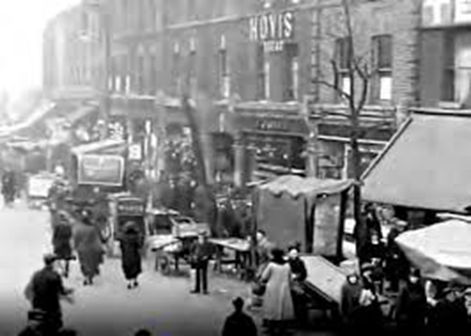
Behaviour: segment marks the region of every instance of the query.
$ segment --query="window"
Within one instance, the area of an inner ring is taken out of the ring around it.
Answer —
[[[373,37],[373,54],[374,66],[373,68],[376,72],[376,77],[373,82],[374,87],[373,88],[374,100],[388,101],[392,99],[392,39],[391,35],[382,35]]]
[[[455,85],[456,72],[455,69],[455,51],[454,53],[455,45],[455,41],[454,34],[449,33],[445,33],[444,44],[445,55],[444,60],[444,74],[442,84],[441,97],[440,97],[442,101],[447,101],[452,102],[456,100],[455,93],[456,90]]]
[[[172,82],[174,93],[177,95],[181,94],[181,75],[180,71],[181,63],[181,58],[179,44],[175,44],[173,54],[173,58],[172,65],[173,63],[172,74],[172,78],[173,84]]]
[[[220,89],[220,93],[223,98],[228,98],[230,95],[230,76],[229,74],[228,63],[226,45],[225,36],[221,36],[221,43],[219,53],[219,67]]]
[[[195,93],[197,81],[196,64],[196,50],[192,47],[189,54],[189,72],[188,85],[188,89],[190,94]]]
[[[262,44],[258,44],[260,45],[257,45],[256,54],[256,68],[257,74],[256,72],[257,80],[257,98],[261,100],[267,98],[266,91],[266,79],[265,56],[264,49]]]
[[[350,73],[349,69],[351,60],[350,40],[346,37],[347,38],[340,38],[336,40],[335,50],[335,54],[336,64],[338,69],[339,75],[339,88],[345,93],[350,94]],[[335,97],[338,102],[344,98],[337,93],[335,93]]]
[[[265,60],[264,67],[264,96],[266,100],[270,99],[270,62],[269,60]]]
[[[299,79],[299,71],[298,48],[298,44],[293,43],[291,44],[286,44],[284,50],[285,72],[285,79],[283,82],[284,88],[283,92],[284,100],[289,101],[296,100],[298,99]]]
[[[144,93],[144,88],[145,84],[144,79],[144,73],[145,69],[144,68],[144,64],[145,60],[143,55],[138,55],[137,58],[137,62],[134,75],[135,80],[134,87],[134,93],[140,94]]]
[[[156,63],[157,61],[155,51],[154,51],[150,54],[149,59],[149,72],[148,77],[149,75],[149,82],[148,80],[149,85],[148,90],[149,94],[154,95],[155,95],[157,90],[156,73]]]

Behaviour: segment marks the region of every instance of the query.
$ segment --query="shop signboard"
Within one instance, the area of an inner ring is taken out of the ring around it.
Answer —
[[[276,52],[283,51],[285,42],[294,38],[295,26],[295,16],[293,11],[286,11],[279,13],[266,13],[252,17],[249,21],[250,39],[251,41],[262,42],[266,52]]]
[[[120,186],[123,184],[124,168],[124,158],[116,155],[83,155],[78,158],[78,183],[84,185]]]
[[[431,27],[444,25],[448,25],[452,23],[452,0],[424,0],[422,6],[422,27]]]
[[[463,23],[471,23],[471,0],[455,0],[454,9],[454,22],[458,24]]]

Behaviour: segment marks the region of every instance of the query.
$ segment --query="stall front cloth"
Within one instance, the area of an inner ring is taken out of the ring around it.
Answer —
[[[305,243],[306,225],[306,219],[311,209],[316,203],[318,196],[323,195],[328,196],[338,194],[350,188],[353,184],[353,180],[322,180],[315,178],[304,178],[292,175],[285,175],[258,186],[258,194],[257,217],[258,228],[266,231],[268,235],[269,240],[275,243],[280,247],[284,248],[295,242]],[[337,224],[332,223],[335,228]]]
[[[448,282],[454,282],[465,285],[471,285],[471,223],[459,220],[450,220],[432,226],[416,230],[406,232],[396,238],[396,241],[407,257],[415,267],[419,269],[424,277]]]

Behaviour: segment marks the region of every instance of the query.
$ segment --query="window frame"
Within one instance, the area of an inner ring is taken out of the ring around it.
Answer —
[[[393,59],[394,55],[393,50],[393,43],[394,43],[392,34],[383,34],[372,36],[371,40],[372,46],[372,59],[374,74],[372,82],[372,98],[373,102],[383,102],[392,101],[393,91],[392,84],[391,86],[388,99],[381,97],[382,89],[382,80],[385,78],[390,78],[391,84],[393,80]],[[387,61],[383,62],[385,57]]]

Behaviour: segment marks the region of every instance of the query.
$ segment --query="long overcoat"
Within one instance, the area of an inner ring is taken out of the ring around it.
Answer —
[[[288,263],[282,265],[272,262],[270,262],[263,272],[261,280],[266,283],[266,289],[263,302],[263,319],[270,321],[290,321],[295,318],[294,313],[293,301],[290,288],[291,270]]]
[[[128,280],[135,279],[142,271],[141,250],[143,246],[143,240],[141,235],[138,230],[132,230],[123,233],[120,238],[120,244],[122,255],[122,268],[126,279]]]
[[[83,275],[87,277],[92,277],[99,274],[99,267],[103,261],[104,251],[99,230],[95,226],[82,223],[83,222],[76,222],[73,231],[73,240],[75,249],[78,255],[79,261]]]

